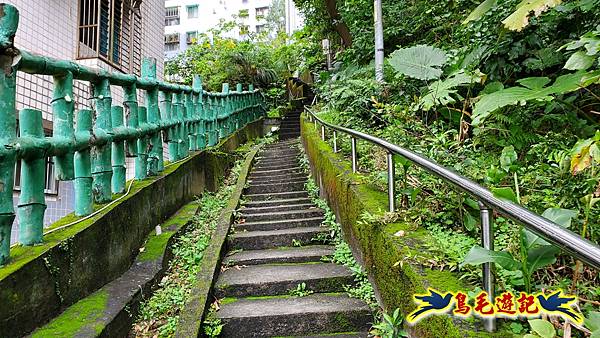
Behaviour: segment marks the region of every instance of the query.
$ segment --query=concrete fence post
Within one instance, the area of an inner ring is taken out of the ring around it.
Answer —
[[[39,149],[39,153],[33,153],[29,156],[21,160],[21,177],[20,181],[21,189],[19,199],[18,211],[19,225],[19,242],[25,245],[34,245],[42,242],[44,212],[46,208],[44,192],[45,180],[45,160],[43,156],[43,149]],[[44,133],[42,123],[42,115],[40,110],[24,109],[19,112],[19,124],[20,138],[25,142],[30,142],[34,143],[44,138]]]

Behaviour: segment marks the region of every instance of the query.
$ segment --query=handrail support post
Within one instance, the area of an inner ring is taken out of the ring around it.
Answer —
[[[394,160],[392,152],[387,152],[387,162],[388,190],[388,196],[389,208],[389,212],[395,212],[395,167]]]
[[[337,133],[334,129],[333,131],[333,149],[334,153],[337,153],[338,152],[337,145]]]
[[[324,142],[325,140],[325,126],[323,125],[321,125],[321,138]]]
[[[493,210],[481,202],[479,202],[482,233],[482,248],[489,250],[494,250],[493,220]],[[490,303],[494,304],[495,289],[494,276],[493,272],[494,266],[494,262],[490,262],[482,264],[483,276],[483,288],[485,292],[487,292]],[[496,323],[495,318],[484,318],[484,328],[489,332],[494,332],[496,329]]]
[[[356,139],[353,135],[351,138],[351,149],[352,165],[352,169],[353,173],[356,173],[357,171],[357,156]]]

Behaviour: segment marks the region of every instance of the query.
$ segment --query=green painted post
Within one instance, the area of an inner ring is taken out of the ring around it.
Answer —
[[[54,138],[66,140],[70,142],[74,142],[74,110],[73,87],[73,73],[69,71],[62,75],[56,75],[53,77],[54,81],[54,87],[51,108],[52,106],[54,128],[53,133]],[[55,169],[55,175],[57,179],[62,181],[74,179],[74,165],[73,160],[74,152],[69,150],[68,154],[54,157]]]
[[[43,156],[43,151],[30,158],[23,158],[21,161],[21,190],[17,209],[19,221],[19,242],[26,246],[37,244],[42,242],[43,234],[43,228],[44,212],[46,208],[44,192],[45,182],[45,160]],[[28,138],[32,140],[44,138],[41,111],[30,109],[22,109],[19,114],[19,129],[21,138]]]
[[[212,96],[208,96],[206,102],[204,109],[205,114],[207,121],[207,131],[209,146],[213,146],[217,143],[215,139],[216,133],[215,119],[216,121],[215,114],[215,108],[214,99]]]
[[[193,91],[190,93],[185,93],[184,96],[185,108],[184,113],[185,111],[184,121],[183,125],[185,126],[186,134],[184,138],[188,152],[196,150],[196,122],[194,122],[195,115],[194,102],[194,95]]]
[[[137,155],[135,159],[135,178],[138,180],[142,180],[148,177],[147,176],[148,142],[147,137],[143,136],[137,139],[137,147],[138,151]],[[147,109],[144,107],[138,107],[139,128],[144,129],[147,125]]]
[[[75,152],[74,159],[74,166],[75,180],[74,184],[75,200],[75,209],[74,211],[76,216],[85,216],[91,214],[93,211],[92,184],[93,178],[92,179],[90,149],[85,149],[80,151]],[[77,114],[77,125],[76,138],[86,139],[91,135],[92,129],[92,110],[80,110]]]
[[[173,104],[175,112],[174,113],[174,120],[177,121],[176,129],[177,145],[177,149],[178,159],[182,159],[188,155],[188,149],[187,132],[184,123],[185,108],[184,103],[184,95],[181,91],[174,94],[174,100]]]
[[[92,171],[93,183],[92,192],[97,203],[105,203],[111,201],[112,197],[111,190],[111,178],[112,174],[111,161],[111,151],[109,145],[102,145],[93,148],[91,153],[92,157]],[[109,80],[104,77],[94,84],[94,92],[96,123],[94,130],[94,134],[105,134],[111,131],[111,96]]]
[[[151,135],[151,147],[148,159],[148,175],[157,175],[160,171],[164,170],[162,142],[160,132]],[[156,86],[151,89],[146,91],[145,99],[148,113],[148,122],[153,125],[157,125],[160,121],[160,115],[158,103],[158,86]],[[156,59],[152,58],[146,58],[143,60],[141,73],[142,77],[154,81],[156,80]]]
[[[239,82],[236,86],[236,90],[238,94],[235,97],[234,112],[235,110],[235,130],[238,130],[242,124],[240,120],[242,116],[243,111],[240,110],[243,108],[242,97],[243,89],[243,85]]]
[[[199,75],[194,75],[192,87],[194,91],[198,91],[200,93],[194,96],[194,100],[195,118],[198,119],[196,133],[196,149],[201,150],[205,148],[206,144],[206,125],[204,113],[203,108],[203,93],[202,80]]]
[[[220,104],[219,119],[221,124],[219,131],[220,138],[224,138],[228,136],[228,122],[229,114],[228,105],[229,87],[229,83],[222,83],[222,94]]]
[[[14,36],[17,30],[19,19],[18,11],[14,6],[6,4],[0,4],[0,45],[2,52],[2,70],[0,74],[0,142],[4,145],[10,143],[16,136],[16,82],[17,72],[12,59],[19,54],[13,47]],[[11,229],[15,216],[13,202],[13,192],[14,172],[16,157],[13,152],[9,152],[0,159],[0,265],[4,264],[9,260],[10,252]]]
[[[123,104],[125,120],[127,121],[127,127],[137,129],[139,124],[138,123],[138,113],[137,90],[137,86],[134,84],[123,87],[124,97]],[[137,141],[132,139],[127,141],[127,151],[129,156],[133,157],[137,156],[138,151],[137,148]]]
[[[172,99],[173,95],[169,92],[160,91],[159,94],[161,119],[166,122],[172,121],[173,110],[172,103]],[[178,150],[176,138],[176,128],[172,127],[165,131],[163,131],[165,138],[165,142],[168,142],[168,150],[169,160],[173,162],[178,160]]]
[[[125,191],[126,177],[125,148],[125,141],[119,141],[117,142],[112,142],[112,176],[111,181],[112,193],[116,194],[120,194]],[[111,110],[111,121],[113,129],[118,129],[124,126],[124,114],[123,107],[117,106],[113,106]]]

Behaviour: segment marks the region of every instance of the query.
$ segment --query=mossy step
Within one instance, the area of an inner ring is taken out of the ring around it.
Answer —
[[[243,207],[248,208],[256,208],[275,207],[293,205],[304,204],[308,204],[308,203],[312,204],[312,200],[306,196],[301,198],[291,198],[287,199],[267,200],[245,201],[242,203]]]
[[[297,191],[292,191],[276,193],[258,194],[247,194],[242,198],[252,201],[267,201],[284,200],[302,198],[308,198],[308,192],[304,190],[299,190]]]
[[[312,246],[298,247],[286,247],[273,249],[257,250],[249,250],[236,252],[228,256],[224,260],[224,264],[229,265],[250,265],[276,263],[281,263],[285,262],[290,263],[296,263],[317,262],[321,261],[324,256],[332,256],[335,250],[334,246],[318,245],[310,245]]]
[[[166,265],[163,261],[170,254],[169,243],[195,215],[200,204],[195,201],[184,206],[162,224],[162,232],[159,236],[153,231],[149,235],[143,251],[139,254],[131,268],[118,278],[107,284],[99,290],[75,303],[43,327],[39,328],[32,333],[30,337],[71,337],[126,336],[130,329],[133,319],[142,297],[148,293],[155,282],[160,279]]]
[[[314,224],[315,221],[322,220],[324,213],[322,209],[317,208],[313,205],[301,210],[281,211],[273,211],[265,213],[251,213],[253,214],[241,213],[240,218],[245,220],[245,223],[238,225],[245,225],[249,229],[254,229],[258,230],[262,223],[274,223],[287,222],[279,224],[281,226],[289,226],[291,224],[298,224],[298,226],[305,226],[305,224]],[[320,221],[318,223],[314,225],[320,225]]]
[[[328,234],[328,229],[323,227],[303,227],[301,228],[295,228],[278,230],[262,231],[256,231],[240,232],[229,236],[230,247],[234,249],[251,250],[267,249],[285,246],[304,245],[318,243],[318,236],[322,236]]]
[[[267,162],[257,163],[254,167],[255,170],[275,170],[293,168],[298,167],[299,163],[296,159],[290,159],[286,161],[279,159],[274,159]]]
[[[299,210],[303,210],[316,207],[313,203],[297,203],[299,204],[279,205],[263,207],[241,207],[238,211],[245,215],[249,215],[266,213],[275,212],[282,212]]]
[[[285,295],[302,283],[306,284],[306,290],[323,293],[344,291],[344,286],[353,283],[353,276],[351,270],[342,265],[331,263],[293,263],[291,264],[267,264],[253,265],[240,268],[231,268],[221,273],[215,285],[215,293],[217,298],[229,297],[266,296]]]
[[[257,164],[263,161],[267,161],[277,159],[297,159],[301,152],[297,151],[293,153],[290,152],[289,154],[277,155],[263,156],[263,154],[260,155],[255,158]]]
[[[256,194],[275,193],[292,191],[296,191],[304,189],[305,185],[305,180],[300,180],[298,181],[294,181],[283,183],[264,184],[252,183],[247,189],[246,187],[245,193],[250,194]]]
[[[288,175],[276,177],[261,177],[249,180],[249,184],[273,184],[277,183],[279,184],[283,183],[296,182],[300,181],[306,183],[308,177],[304,174],[294,174],[292,175]]]
[[[310,335],[326,333],[357,331],[365,331],[369,329],[372,318],[369,307],[363,301],[349,297],[346,295],[314,294],[306,297],[289,297],[245,298],[223,305],[216,314],[224,323],[221,337],[264,337],[298,335]]]
[[[372,336],[367,332],[342,332],[340,333],[333,333],[323,334],[303,336],[297,336],[285,337],[286,338],[364,338]]]
[[[250,174],[252,177],[259,176],[267,176],[283,174],[303,173],[303,169],[299,167],[298,163],[294,166],[289,168],[277,169],[263,169],[261,168],[257,169],[253,169]]]
[[[302,172],[295,173],[284,173],[272,175],[252,176],[249,177],[249,182],[257,182],[261,183],[276,182],[279,180],[283,180],[296,179],[300,180],[301,179],[305,180],[309,177],[306,173]]]

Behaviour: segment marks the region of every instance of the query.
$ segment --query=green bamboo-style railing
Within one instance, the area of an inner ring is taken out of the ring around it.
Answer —
[[[158,174],[164,169],[163,142],[168,144],[168,157],[171,162],[181,160],[192,152],[216,145],[221,139],[264,115],[262,95],[250,85],[246,92],[239,83],[231,93],[228,84],[223,84],[222,93],[204,92],[200,77],[195,76],[192,87],[158,81],[156,75],[156,59],[145,59],[142,66],[141,77],[86,67],[72,61],[53,59],[18,49],[13,45],[19,19],[18,9],[8,4],[0,4],[0,91],[0,198],[0,265],[5,264],[10,256],[11,229],[15,216],[13,201],[13,185],[15,162],[21,160],[21,191],[17,208],[19,223],[19,242],[23,245],[34,245],[43,241],[43,218],[46,207],[44,195],[45,157],[54,156],[56,180],[74,180],[75,200],[75,215],[86,216],[93,212],[93,202],[105,203],[110,201],[113,195],[125,192],[126,169],[125,164],[126,153],[135,158],[135,178],[139,180]],[[18,71],[33,74],[51,75],[54,80],[51,108],[54,120],[52,137],[44,137],[41,111],[23,108],[18,114],[20,137],[16,132],[17,121],[15,100],[16,79]],[[73,80],[88,81],[93,89],[93,110],[74,111]],[[122,87],[124,94],[123,106],[112,106],[111,91],[112,87]],[[138,89],[145,92],[145,106],[141,106],[137,100]]]

